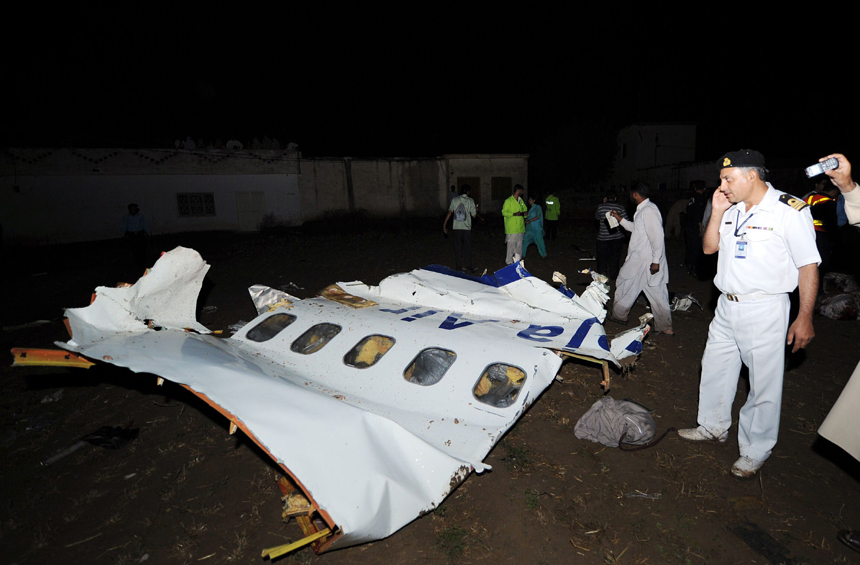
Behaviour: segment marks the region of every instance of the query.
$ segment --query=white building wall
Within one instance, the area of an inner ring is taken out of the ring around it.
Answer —
[[[482,206],[482,211],[491,212],[500,212],[504,201],[510,194],[505,195],[503,199],[492,199],[492,177],[511,177],[512,185],[521,184],[528,192],[528,155],[445,155],[447,175],[447,182],[441,186],[442,192],[441,197],[443,202],[447,202],[447,193],[458,177],[480,177],[479,200]],[[477,187],[472,187],[473,195]]]
[[[136,202],[148,221],[153,234],[208,230],[239,230],[236,203],[236,191],[263,191],[267,211],[288,223],[300,223],[300,206],[297,175],[269,174],[265,175],[137,175],[13,177],[0,177],[0,220],[3,226],[5,240],[26,243],[61,243],[107,239],[119,237],[122,217],[127,213],[127,204]],[[177,193],[202,193],[213,193],[216,214],[212,216],[183,217],[178,214]],[[19,192],[14,192],[13,185],[19,187]]]
[[[633,124],[621,130],[618,135],[616,155],[611,184],[628,186],[633,182],[643,178],[643,171],[676,164],[695,161],[696,125],[690,124],[653,123],[655,124]]]
[[[272,151],[241,152],[104,149],[10,149],[0,159],[0,218],[6,242],[49,244],[121,237],[120,224],[130,202],[138,203],[154,234],[191,231],[240,229],[240,215],[237,210],[237,193],[243,193],[242,202],[260,205],[259,192],[264,201],[258,212],[272,215],[290,226],[320,217],[328,212],[365,210],[376,216],[429,215],[440,213],[446,207],[448,188],[459,176],[480,177],[478,192],[485,211],[499,211],[504,198],[491,202],[492,177],[511,177],[512,183],[527,186],[527,155],[449,155],[433,159],[384,159],[362,160],[339,158],[303,160],[294,152],[281,153]],[[179,193],[213,193],[215,216],[179,216],[177,197]],[[242,216],[244,230],[257,224],[246,207]],[[348,181],[351,171],[352,199]]]
[[[340,211],[349,209],[345,164],[344,159],[316,159],[302,162],[301,173],[299,180],[299,188],[301,199],[301,217],[303,221],[319,217],[327,211]]]

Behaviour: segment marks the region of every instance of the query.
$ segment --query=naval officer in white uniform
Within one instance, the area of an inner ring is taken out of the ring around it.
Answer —
[[[731,422],[731,410],[742,362],[749,369],[750,392],[739,416],[738,437],[740,456],[730,471],[739,478],[751,478],[764,464],[777,441],[781,406],[785,343],[793,344],[793,352],[805,347],[814,337],[812,318],[818,283],[819,255],[816,248],[813,222],[808,206],[801,200],[777,190],[767,181],[764,157],[755,150],[740,150],[725,154],[719,161],[721,185],[712,197],[712,213],[704,235],[703,248],[705,254],[719,253],[715,285],[722,292],[709,333],[702,364],[697,428],[680,430],[678,435],[687,440],[725,442]],[[799,315],[789,327],[789,293],[799,286],[800,299]]]

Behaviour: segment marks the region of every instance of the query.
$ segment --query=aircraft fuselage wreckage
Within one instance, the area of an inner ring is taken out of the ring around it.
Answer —
[[[437,265],[387,277],[376,287],[355,281],[328,286],[317,298],[303,299],[260,285],[249,288],[259,315],[230,338],[217,337],[195,320],[196,300],[209,267],[196,251],[180,247],[166,254],[136,284],[122,288],[98,287],[89,307],[65,310],[72,339],[58,346],[82,356],[57,351],[75,366],[85,366],[86,359],[114,364],[181,384],[230,419],[231,433],[240,428],[279,464],[288,477],[279,482],[286,501],[284,516],[297,516],[306,538],[318,553],[384,538],[438,505],[472,472],[490,469],[481,460],[555,377],[566,355],[603,364],[603,387],[609,388],[608,364],[630,365],[641,351],[648,320],[608,341],[602,323],[609,290],[604,276],[592,273],[593,281],[579,297],[564,286],[555,288],[528,273],[520,262],[492,274],[474,278]],[[38,356],[16,349],[17,363],[38,364]],[[265,550],[263,554],[275,558],[299,544]],[[553,280],[565,282],[557,272]]]

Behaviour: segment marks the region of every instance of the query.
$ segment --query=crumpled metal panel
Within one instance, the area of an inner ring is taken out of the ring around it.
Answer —
[[[341,547],[384,538],[438,504],[473,470],[484,471],[483,457],[553,380],[562,362],[552,349],[565,348],[612,359],[599,319],[567,297],[517,266],[488,281],[454,276],[441,270],[419,270],[385,279],[377,288],[357,283],[339,283],[343,291],[376,303],[360,309],[322,297],[302,300],[257,284],[249,290],[260,315],[229,339],[212,337],[194,318],[195,302],[208,266],[194,250],[179,248],[163,255],[147,275],[130,288],[98,288],[91,306],[65,311],[74,337],[62,347],[139,372],[152,373],[186,386],[233,419],[295,479],[331,526],[341,532],[328,547]],[[515,399],[505,408],[483,403],[473,392],[486,367],[498,362],[518,369],[526,376]],[[454,362],[439,382],[425,387],[406,379],[405,371],[424,348],[440,348],[457,354]],[[344,356],[370,334],[392,337],[395,343],[374,365],[361,369],[345,364]],[[290,349],[293,341],[321,322],[342,328],[323,348],[307,356]],[[267,341],[248,340],[248,333],[269,317],[286,313],[297,318]],[[155,332],[144,319],[163,329]]]

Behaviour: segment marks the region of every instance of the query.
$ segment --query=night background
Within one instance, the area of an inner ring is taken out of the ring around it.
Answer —
[[[840,30],[846,14],[818,4],[755,10],[743,4],[697,4],[636,10],[580,2],[558,12],[520,4],[285,5],[141,3],[124,5],[78,4],[7,9],[4,30],[4,110],[0,130],[6,188],[0,195],[0,252],[10,276],[0,277],[0,350],[50,348],[68,340],[64,309],[87,306],[97,290],[141,279],[134,240],[151,267],[165,250],[194,249],[211,266],[196,299],[195,319],[230,343],[231,330],[259,316],[246,290],[257,283],[310,299],[336,281],[379,282],[426,265],[455,266],[454,237],[442,231],[445,181],[478,178],[485,199],[472,233],[475,274],[491,273],[505,266],[506,246],[495,179],[527,184],[531,195],[560,197],[564,205],[557,239],[546,238],[546,260],[529,250],[528,271],[540,282],[565,273],[569,290],[584,293],[596,265],[597,207],[611,183],[618,130],[639,122],[697,124],[695,161],[713,163],[726,152],[749,147],[763,152],[779,190],[796,178],[795,195],[812,188],[801,169],[836,151],[859,166],[857,38]],[[322,564],[583,563],[845,563],[857,555],[837,541],[837,531],[860,528],[860,462],[816,434],[860,359],[860,294],[842,272],[820,294],[844,319],[816,314],[813,345],[786,358],[780,440],[756,481],[737,481],[728,472],[739,451],[734,428],[725,446],[694,446],[672,435],[650,450],[633,454],[575,438],[575,423],[604,395],[634,400],[655,413],[660,433],[696,424],[702,354],[720,292],[713,284],[715,254],[690,270],[680,211],[687,208],[689,181],[714,168],[671,164],[656,169],[669,186],[653,194],[665,221],[675,208],[676,230],[665,229],[671,294],[702,303],[673,313],[674,336],[650,332],[637,364],[623,371],[582,358],[568,360],[484,459],[494,470],[469,478],[440,504],[384,540],[318,555],[309,546],[276,563]],[[227,413],[182,384],[182,374],[159,385],[155,375],[122,369],[126,350],[89,368],[14,366],[9,352],[0,367],[0,554],[7,563],[265,563],[260,550],[306,537],[296,519],[284,519],[283,493],[273,479],[287,469],[242,429],[231,435]],[[305,160],[264,151],[174,151],[174,141],[190,137],[205,143],[277,139],[282,148],[294,141]],[[139,429],[139,439],[118,451],[89,445],[49,467],[41,463],[104,425]],[[301,423],[281,426],[286,434],[302,434],[321,454],[337,452],[343,434]],[[130,239],[123,221],[129,201],[137,203],[152,229],[151,238]],[[523,159],[435,159],[444,154],[529,154],[526,173]],[[339,462],[350,489],[361,489],[364,478],[349,460]],[[429,338],[416,332],[399,338],[398,348],[420,348]],[[461,340],[463,359],[480,359],[483,345]],[[856,243],[843,261],[848,270],[860,267]],[[392,477],[405,474],[393,459],[378,463]],[[352,346],[343,340],[328,347],[335,361]],[[379,496],[399,506],[395,488],[384,488]],[[741,377],[734,416],[749,389]],[[406,371],[396,366],[383,376],[400,382]],[[630,328],[606,319],[609,336]],[[631,322],[648,312],[638,301],[629,315]],[[328,473],[315,459],[300,468]],[[150,354],[153,360],[172,354],[166,346]],[[407,413],[410,405],[397,396],[397,412]],[[313,366],[287,358],[282,367]]]
[[[296,142],[305,157],[431,157],[447,153],[529,153],[531,183],[573,185],[598,182],[612,164],[617,130],[634,122],[690,122],[698,124],[696,160],[712,160],[727,151],[749,146],[762,151],[771,164],[785,161],[801,167],[834,150],[856,156],[856,71],[845,66],[857,52],[849,39],[797,22],[795,29],[754,19],[718,22],[711,17],[679,19],[617,10],[530,16],[502,9],[475,17],[428,7],[372,14],[339,10],[205,14],[171,8],[143,14],[133,10],[108,15],[109,22],[98,23],[86,14],[71,12],[63,31],[47,33],[40,26],[35,48],[17,44],[8,65],[13,71],[12,106],[3,122],[1,144],[10,147],[172,147],[174,139],[241,140],[247,148],[254,137]]]

